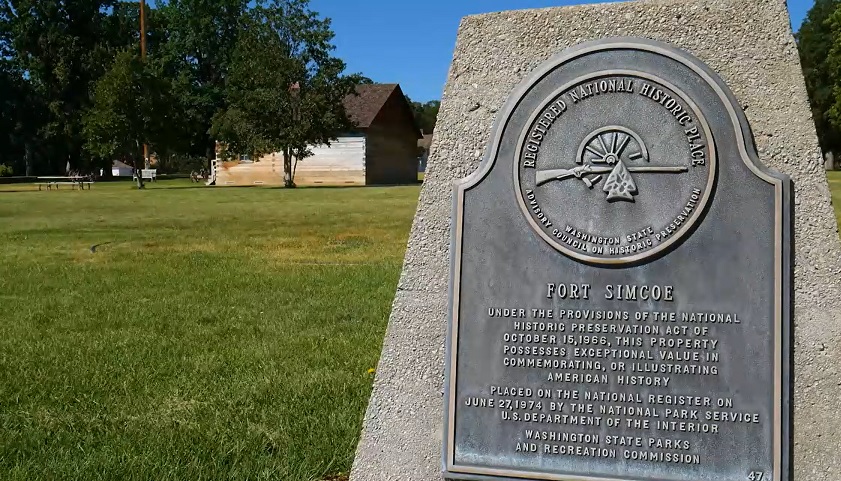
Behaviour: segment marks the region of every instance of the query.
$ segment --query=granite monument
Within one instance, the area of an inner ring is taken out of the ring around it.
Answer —
[[[352,481],[460,478],[559,479],[834,479],[841,462],[837,449],[841,427],[841,386],[837,378],[841,352],[841,249],[823,166],[784,0],[644,0],[618,3],[492,13],[462,20],[417,212],[351,476]],[[516,330],[517,324],[541,323],[547,332]],[[646,115],[622,117],[616,103]],[[645,364],[670,365],[671,372],[655,372]],[[591,424],[569,425],[572,415]],[[604,408],[604,426],[592,425]],[[456,311],[458,328],[447,322]],[[449,352],[445,341],[458,333]],[[463,194],[460,209],[452,200]]]

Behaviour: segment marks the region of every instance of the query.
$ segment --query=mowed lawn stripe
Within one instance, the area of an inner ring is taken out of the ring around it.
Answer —
[[[0,469],[6,479],[318,479],[349,470],[372,380],[368,370],[376,365],[418,193],[418,187],[278,190],[273,189],[179,188],[186,185],[158,183],[145,192],[132,191],[127,184],[96,184],[91,192],[0,192],[0,241],[4,247],[0,257],[0,425]],[[92,253],[89,246],[111,240]]]

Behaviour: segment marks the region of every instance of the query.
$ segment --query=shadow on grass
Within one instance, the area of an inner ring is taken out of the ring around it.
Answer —
[[[21,189],[17,188],[13,189],[2,188],[0,185],[0,194],[7,193],[27,193],[36,192],[34,193],[43,192],[47,193],[50,192],[68,192],[87,191],[91,189],[82,189],[84,190],[76,189],[42,189],[40,190],[34,187],[33,188]],[[27,185],[26,183],[22,185]]]
[[[14,184],[16,188],[6,188],[0,185],[0,194],[7,193],[54,192],[96,191],[96,187],[89,189],[39,189],[35,186],[31,184]],[[190,189],[207,188],[213,186],[199,185],[167,185],[145,184],[144,190],[179,190]],[[107,185],[110,191],[121,191],[116,187],[125,187],[125,190],[139,190],[136,185],[125,182],[103,182],[102,185]]]
[[[275,190],[310,190],[314,189],[333,190],[351,190],[371,188],[395,188],[415,186],[422,184],[422,180],[413,183],[391,184],[357,185],[310,185],[298,186],[294,188],[289,188],[282,186],[248,185],[218,185],[220,186],[198,184],[196,185],[172,185],[170,184],[160,185],[156,183],[146,184],[144,190],[179,190],[213,188],[216,187],[228,189],[252,189]],[[51,190],[40,190],[34,188],[18,188],[12,189],[0,188],[0,194],[5,193],[44,192],[51,192]],[[126,183],[127,190],[138,190],[135,185]],[[117,182],[106,182],[107,186],[118,184]],[[19,184],[25,186],[30,186],[30,184]]]
[[[184,190],[191,189],[210,188],[214,186],[200,185],[166,185],[160,186],[152,184],[146,184],[144,190]],[[134,190],[137,190],[135,186]]]
[[[332,190],[350,190],[376,188],[395,188],[416,186],[422,183],[420,182],[415,182],[413,183],[391,184],[354,185],[309,185],[297,186],[293,188],[287,188],[283,186],[262,186],[258,185],[238,186],[220,186],[230,188],[235,187],[255,187],[270,190],[311,190],[315,189]]]

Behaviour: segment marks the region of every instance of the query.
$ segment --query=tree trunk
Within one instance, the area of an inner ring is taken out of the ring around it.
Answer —
[[[113,165],[113,161],[110,165],[106,165],[108,164],[103,163],[102,174],[101,176],[103,179],[110,180],[113,178],[113,173],[112,169]]]
[[[145,189],[145,186],[142,175],[142,169],[143,161],[139,160],[136,157],[134,161],[135,173],[135,177],[136,185],[138,189]]]
[[[135,180],[137,189],[145,189],[145,187],[142,175],[142,170],[146,160],[145,155],[145,150],[143,146],[139,141],[136,141],[136,149],[131,157],[133,161]]]
[[[287,188],[292,188],[296,187],[294,181],[292,167],[291,148],[286,146],[283,150],[284,179],[284,186]]]
[[[32,176],[32,147],[30,142],[25,142],[25,175],[28,177]]]

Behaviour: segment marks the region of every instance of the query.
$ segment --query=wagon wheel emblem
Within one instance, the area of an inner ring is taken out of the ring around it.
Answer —
[[[607,193],[607,202],[622,201],[633,202],[638,192],[632,173],[683,173],[689,170],[684,166],[636,166],[632,163],[649,162],[648,150],[639,135],[624,127],[616,126],[608,126],[595,131],[588,135],[579,148],[575,163],[582,164],[570,169],[559,169],[541,170],[536,172],[536,186],[555,180],[574,178],[580,179],[591,189],[601,181],[603,174],[608,174],[602,190]]]

